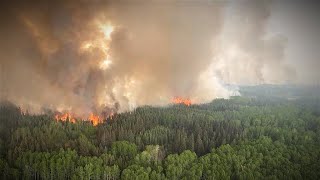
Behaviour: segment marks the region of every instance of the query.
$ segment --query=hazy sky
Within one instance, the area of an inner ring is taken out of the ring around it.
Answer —
[[[268,27],[268,30],[273,33],[280,33],[285,35],[288,39],[288,44],[286,52],[286,60],[294,65],[298,73],[299,82],[308,82],[313,83],[320,84],[320,3],[316,1],[303,1],[293,0],[291,1],[287,0],[285,1],[273,1],[271,15]]]
[[[240,0],[238,1],[222,1],[226,3],[224,14],[224,30],[221,34],[224,44],[222,59],[220,65],[222,79],[227,82],[244,84],[249,83],[286,83],[320,84],[320,72],[318,69],[320,66],[320,19],[320,2],[307,0],[307,1],[290,0],[276,1],[248,1]],[[240,67],[250,66],[250,68],[242,68]],[[260,77],[255,79],[251,77]]]

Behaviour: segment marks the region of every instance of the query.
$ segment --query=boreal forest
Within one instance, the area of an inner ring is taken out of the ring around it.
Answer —
[[[0,179],[76,179],[105,179],[112,180],[121,179],[125,180],[134,179],[138,180],[177,179],[320,179],[320,101],[318,88],[303,88],[292,86],[264,86],[240,87],[241,96],[236,96],[229,99],[217,99],[207,104],[186,106],[182,104],[163,107],[140,107],[131,112],[117,114],[96,126],[88,121],[78,121],[74,123],[54,120],[53,114],[34,115],[21,112],[20,108],[8,102],[3,102],[0,111],[1,152],[0,161]]]

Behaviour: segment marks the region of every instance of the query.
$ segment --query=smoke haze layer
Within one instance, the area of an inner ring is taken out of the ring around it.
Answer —
[[[152,2],[140,1],[70,1],[11,2],[3,5],[1,17],[2,22],[1,39],[1,98],[6,99],[34,112],[38,112],[45,108],[61,111],[71,111],[80,115],[87,115],[92,112],[99,113],[110,111],[126,111],[141,105],[166,105],[176,96],[190,98],[193,103],[204,103],[218,97],[227,98],[235,92],[223,87],[225,83],[255,84],[260,83],[281,83],[295,80],[296,71],[283,60],[287,39],[281,35],[267,37],[266,26],[271,11],[269,1],[231,3],[200,1],[156,1]]]

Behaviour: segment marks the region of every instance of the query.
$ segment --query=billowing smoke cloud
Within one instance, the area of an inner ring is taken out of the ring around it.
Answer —
[[[238,1],[235,3],[231,3],[225,13],[225,24],[224,29],[220,36],[219,53],[216,57],[216,65],[217,75],[222,79],[228,83],[245,84],[279,83],[286,83],[293,82],[296,77],[296,72],[285,60],[285,51],[288,40],[284,36],[277,34],[276,35],[267,33],[267,26],[271,11],[270,9],[271,1]]]
[[[60,110],[68,110],[78,113],[88,114],[92,111],[102,112],[107,108],[122,111],[144,104],[159,105],[168,104],[175,95],[190,98],[195,102],[205,102],[217,97],[227,97],[229,92],[222,87],[213,77],[205,78],[213,55],[212,48],[212,43],[220,31],[222,20],[221,14],[222,4],[208,5],[204,3],[192,4],[169,1],[165,2],[146,3],[139,1],[108,1],[104,2],[70,1],[47,2],[42,1],[37,3],[11,3],[7,5],[6,16],[11,15],[11,19],[6,21],[6,28],[1,35],[5,40],[1,42],[2,48],[1,58],[2,74],[2,96],[21,105],[26,104],[39,109],[45,107]],[[207,82],[211,78],[211,85]]]
[[[1,35],[1,97],[37,112],[44,107],[60,111],[68,110],[78,114],[86,115],[92,112],[99,113],[107,111],[125,111],[141,105],[164,105],[169,103],[173,97],[178,96],[189,98],[196,103],[208,102],[217,97],[227,97],[234,93],[223,86],[222,81],[229,83],[246,83],[279,82],[292,75],[293,71],[283,62],[284,50],[286,43],[286,39],[280,36],[266,38],[265,27],[269,14],[268,4],[254,3],[245,3],[234,7],[241,16],[229,20],[224,16],[225,4],[221,2],[194,1],[153,1],[152,3],[144,1],[71,1],[40,1],[36,3],[27,2],[23,3],[10,3],[2,6],[3,11],[1,16],[3,21]]]

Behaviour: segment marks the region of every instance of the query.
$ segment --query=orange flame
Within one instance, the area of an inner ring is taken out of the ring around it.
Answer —
[[[102,121],[99,116],[97,116],[92,113],[91,113],[88,119],[92,122],[94,126],[95,126],[102,122]]]
[[[56,121],[67,121],[67,120],[73,123],[75,123],[76,120],[75,119],[71,114],[72,113],[67,113],[69,112],[62,114],[56,114],[55,117]]]
[[[175,97],[172,99],[172,102],[175,104],[183,104],[187,106],[190,106],[192,103],[190,99],[189,98]]]
[[[76,121],[74,117],[76,116],[71,113],[67,113],[69,112],[61,114],[60,113],[55,115],[54,118],[55,116],[56,121],[62,121],[64,122],[69,121],[73,123],[77,122]],[[93,113],[91,113],[88,118],[85,119],[89,121],[95,126],[98,125],[100,123],[102,123],[104,118],[99,117],[101,116],[96,115]],[[111,114],[105,116],[105,119],[110,118],[108,119],[113,119],[114,115],[113,111]]]

